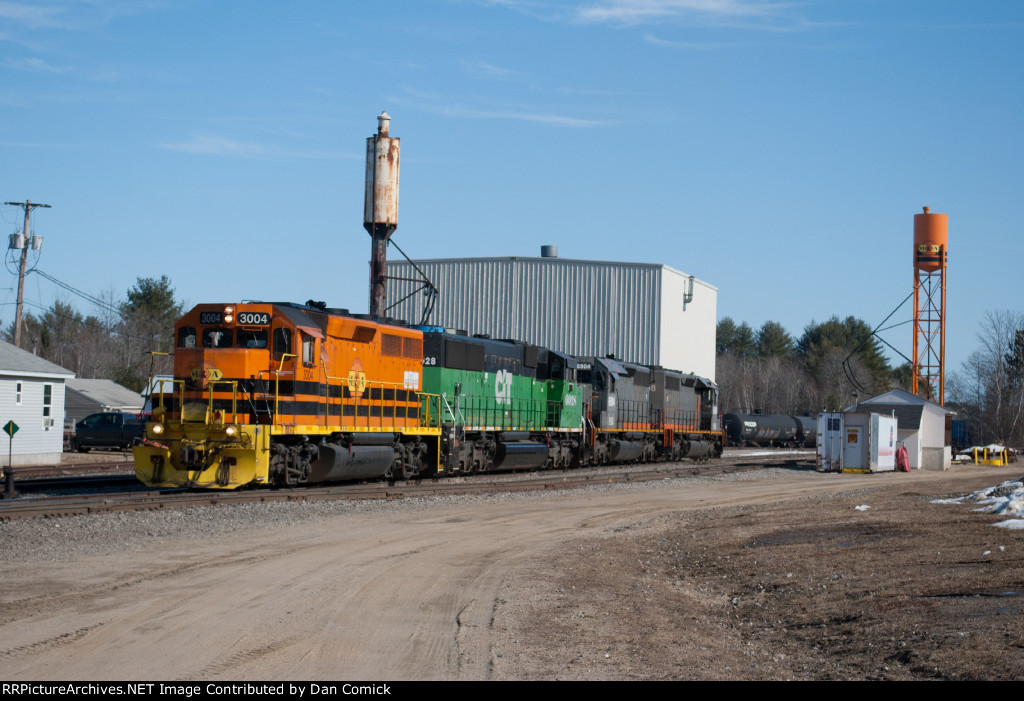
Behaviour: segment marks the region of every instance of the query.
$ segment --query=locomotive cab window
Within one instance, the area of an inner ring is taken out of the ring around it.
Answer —
[[[244,348],[266,348],[268,341],[268,331],[265,329],[239,329],[238,334],[238,346]]]
[[[301,334],[302,346],[302,361],[304,365],[311,367],[315,365],[315,339],[303,333]]]
[[[279,358],[285,354],[292,353],[292,333],[289,328],[279,327],[274,330],[273,350],[275,357]]]
[[[178,330],[178,342],[177,344],[179,348],[194,348],[196,345],[196,329],[193,327],[184,326]]]
[[[216,328],[208,328],[203,330],[203,347],[208,348],[228,348],[232,347],[232,331],[228,329]]]

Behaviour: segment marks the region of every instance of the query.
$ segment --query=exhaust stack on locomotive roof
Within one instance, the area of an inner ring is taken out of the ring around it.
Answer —
[[[389,137],[390,116],[384,111],[378,117],[378,132],[367,139],[365,192],[364,199],[364,227],[372,237],[372,244],[369,313],[374,319],[383,316],[385,307],[386,256],[388,240],[397,227],[400,139]]]

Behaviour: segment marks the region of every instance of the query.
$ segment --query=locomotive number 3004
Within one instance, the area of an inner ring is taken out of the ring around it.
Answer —
[[[241,325],[256,325],[258,326],[269,325],[270,321],[270,316],[266,313],[243,312],[238,314],[238,323]]]

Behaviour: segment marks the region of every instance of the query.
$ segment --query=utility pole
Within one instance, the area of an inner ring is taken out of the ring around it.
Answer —
[[[30,242],[30,220],[31,210],[38,207],[51,208],[48,204],[31,203],[30,199],[22,203],[16,202],[5,202],[6,205],[13,205],[23,207],[25,214],[22,234],[23,240],[21,248],[21,255],[16,312],[15,337],[15,347],[21,348],[22,315],[23,311],[23,294],[24,280],[26,273],[28,249]]]

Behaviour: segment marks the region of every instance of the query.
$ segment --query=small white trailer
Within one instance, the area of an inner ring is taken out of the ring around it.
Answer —
[[[895,467],[895,456],[897,448],[897,418],[866,412],[826,412],[818,416],[817,453],[817,470],[825,472],[870,472],[893,471]]]

